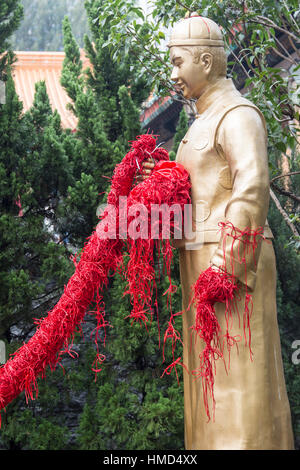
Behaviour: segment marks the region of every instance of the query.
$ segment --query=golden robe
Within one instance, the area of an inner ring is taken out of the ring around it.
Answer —
[[[266,128],[262,114],[253,104],[241,96],[229,78],[220,80],[201,96],[197,102],[198,116],[181,142],[176,159],[189,171],[192,185],[192,217],[194,234],[186,234],[184,239],[176,242],[179,249],[183,307],[184,311],[183,320],[184,363],[189,371],[199,368],[199,355],[203,347],[199,340],[191,347],[191,327],[194,323],[195,315],[194,307],[188,310],[192,287],[201,272],[211,266],[221,268],[225,259],[233,262],[234,275],[239,282],[245,295],[246,290],[252,295],[253,309],[251,320],[251,348],[254,359],[250,359],[249,344],[245,346],[242,319],[234,318],[229,333],[235,337],[241,337],[238,347],[224,353],[230,366],[227,373],[222,360],[216,361],[214,392],[216,404],[215,417],[208,421],[203,401],[201,380],[184,371],[185,446],[187,450],[206,449],[214,450],[237,449],[294,449],[289,402],[287,396],[283,370],[276,306],[276,269],[271,232],[266,219],[269,205],[269,187]],[[263,227],[265,239],[258,244],[254,254],[246,257],[246,266],[239,262],[238,247],[227,242],[224,246],[218,222],[229,222],[241,230]],[[216,314],[224,334],[226,329],[223,304],[215,304]],[[243,312],[245,297],[239,301],[239,311]]]

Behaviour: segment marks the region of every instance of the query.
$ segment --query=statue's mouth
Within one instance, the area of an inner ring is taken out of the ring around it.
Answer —
[[[178,94],[182,94],[183,93],[184,85],[183,83],[179,83],[179,84],[177,83],[174,87],[176,91]]]

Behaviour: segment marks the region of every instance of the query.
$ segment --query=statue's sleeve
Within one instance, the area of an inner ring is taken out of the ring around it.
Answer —
[[[220,125],[216,138],[216,146],[221,157],[228,164],[232,182],[232,193],[225,211],[225,222],[222,226],[219,244],[211,260],[211,265],[227,271],[252,290],[255,286],[256,273],[261,244],[263,230],[266,220],[269,202],[269,183],[266,128],[263,119],[258,110],[249,106],[241,106],[230,111],[224,118]]]

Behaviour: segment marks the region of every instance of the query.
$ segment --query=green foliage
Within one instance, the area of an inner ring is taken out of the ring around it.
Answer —
[[[136,138],[137,135],[141,132],[141,128],[139,120],[140,112],[139,110],[131,98],[125,86],[123,85],[118,89],[118,94],[120,101],[120,113],[122,117],[123,126],[124,134],[124,147],[126,148],[128,142]]]
[[[23,15],[23,9],[20,0],[2,0],[0,7],[0,53],[4,52],[9,46],[8,40],[12,34],[17,28],[19,25]]]
[[[188,129],[188,117],[184,108],[183,107],[180,113],[178,122],[176,128],[176,132],[174,136],[174,140],[172,152],[171,150],[170,154],[170,158],[171,160],[175,160],[176,155],[179,145],[181,141],[185,135]]]
[[[289,244],[289,230],[275,206],[271,203],[268,219],[274,236],[274,246],[276,258],[277,272],[277,303],[278,317],[285,375],[287,388],[290,404],[296,444],[296,448],[299,448],[300,424],[300,411],[299,407],[300,399],[300,381],[298,371],[299,365],[292,362],[292,355],[293,351],[292,346],[293,342],[299,338],[299,317],[300,313],[299,300],[300,270],[300,258],[295,253],[294,246]]]
[[[137,394],[134,389],[130,390],[128,383],[121,382],[116,386],[107,383],[99,387],[97,404],[92,413],[90,407],[86,406],[82,416],[80,440],[82,449],[107,449],[142,450],[159,449],[163,450],[182,447],[182,427],[177,424],[182,420],[183,408],[181,400],[178,400],[178,390],[174,391],[174,387],[170,386],[166,391],[160,391],[161,386],[160,380],[147,377],[148,381],[144,388],[142,393]],[[94,435],[90,432],[94,428]]]
[[[21,413],[18,420],[8,417],[2,437],[7,444],[7,447],[12,450],[21,450],[19,449],[29,450],[33,449],[38,450],[60,450],[65,448],[68,438],[68,432],[66,428],[57,425],[47,419],[37,419],[32,416],[31,410],[27,409]]]
[[[21,5],[20,0],[2,0],[0,7],[0,113],[1,111],[1,103],[5,100],[4,93],[4,84],[7,79],[5,71],[8,64],[12,64],[14,60],[14,55],[11,50],[8,50],[10,47],[9,39],[14,31],[19,25],[23,15],[23,9]],[[2,80],[4,83],[1,83]]]
[[[9,53],[1,63],[6,66],[4,77],[6,81],[6,103],[0,107],[0,172],[1,176],[0,191],[1,262],[0,275],[1,284],[0,291],[0,338],[4,339],[9,353],[13,352],[21,343],[11,342],[16,326],[20,333],[18,340],[25,339],[27,333],[32,327],[32,316],[38,317],[53,304],[53,296],[57,295],[71,272],[64,245],[58,246],[49,228],[45,224],[46,220],[54,222],[53,211],[58,193],[66,191],[66,184],[72,182],[68,176],[68,161],[62,145],[62,137],[58,114],[52,114],[44,83],[37,85],[33,108],[27,113],[22,115],[22,106],[16,94],[9,64],[13,63],[13,56]],[[35,418],[30,409],[21,410],[22,397],[12,402],[10,415],[5,417],[5,429],[1,428],[1,446],[10,449],[55,449],[63,448],[68,438],[65,428],[44,417]],[[21,19],[22,8],[17,1],[2,1],[0,7],[0,53],[8,46],[7,40]]]
[[[68,134],[61,129],[59,115],[51,110],[44,82],[37,83],[33,106],[27,113],[22,113],[22,106],[17,97],[9,66],[6,67],[6,103],[0,107],[0,171],[2,176],[0,186],[0,219],[1,233],[0,246],[1,252],[0,285],[0,340],[4,339],[9,353],[13,353],[28,337],[34,326],[33,319],[45,314],[57,302],[65,283],[72,273],[73,267],[70,261],[68,247],[61,241],[66,237],[67,233],[59,230],[60,224],[58,218],[57,208],[60,200],[67,196],[67,190],[74,182],[72,171],[73,165],[66,151],[69,147],[63,143]],[[5,430],[1,429],[1,448],[17,448],[56,449],[63,448],[68,438],[64,423],[48,419],[47,412],[58,399],[57,385],[51,392],[50,384],[44,394],[50,399],[42,405],[43,412],[34,416],[33,409],[24,409],[24,397],[17,398],[10,407],[10,415],[5,416]]]
[[[161,46],[165,44],[165,35],[155,17],[145,17],[142,7],[136,5],[136,2],[132,0],[119,0],[113,3],[108,0],[103,0],[96,10],[96,24],[98,28],[102,28],[109,23],[110,26],[109,33],[104,46],[118,62],[123,63],[129,55],[140,63],[139,67],[140,75],[143,76],[149,86],[157,85],[158,94],[168,94],[172,87],[169,77],[169,71],[167,65],[167,57],[168,53],[161,52]]]
[[[57,116],[51,111],[43,82],[37,86],[35,100],[32,110],[24,115],[21,114],[22,106],[15,93],[13,81],[9,75],[6,87],[6,102],[3,106],[0,115],[1,134],[0,139],[0,167],[3,178],[0,185],[1,264],[0,276],[1,280],[0,298],[1,302],[1,335],[9,339],[11,326],[26,318],[31,318],[34,311],[36,315],[39,309],[32,306],[32,302],[46,292],[51,291],[50,286],[53,281],[60,282],[65,281],[69,264],[65,259],[66,252],[63,245],[58,246],[53,233],[50,232],[48,227],[55,224],[53,213],[58,196],[67,192],[67,184],[71,182],[68,172],[68,159],[63,149],[61,136],[57,131]]]
[[[64,44],[66,54],[61,79],[62,84],[73,101],[73,111],[79,120],[74,138],[67,141],[74,156],[74,174],[77,180],[75,187],[68,192],[68,198],[64,201],[62,209],[71,216],[63,220],[64,227],[70,226],[70,242],[82,243],[91,232],[97,222],[96,213],[97,205],[92,203],[98,198],[97,204],[104,202],[109,186],[109,182],[115,166],[125,154],[128,148],[128,140],[134,139],[141,131],[139,120],[139,108],[149,91],[145,85],[145,81],[139,77],[139,69],[127,58],[122,65],[116,63],[111,57],[108,50],[103,46],[110,27],[109,23],[100,32],[95,26],[95,13],[101,2],[97,0],[85,3],[92,34],[91,38],[85,36],[85,51],[92,67],[83,71],[79,48],[72,31],[69,19],[66,17],[63,22]]]

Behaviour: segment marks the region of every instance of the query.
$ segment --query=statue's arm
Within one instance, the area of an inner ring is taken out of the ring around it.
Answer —
[[[245,262],[240,262],[243,255],[243,245],[230,236],[232,226],[241,231],[253,232],[264,227],[267,215],[269,202],[269,182],[266,133],[263,120],[258,111],[251,107],[241,106],[229,112],[225,117],[219,129],[217,137],[217,145],[224,162],[228,164],[232,180],[232,194],[225,211],[225,219],[228,224],[221,235],[219,245],[211,260],[212,265],[220,268],[226,259],[226,270],[234,274],[237,279],[252,289],[255,285],[255,276],[262,238],[257,237],[258,244],[253,254],[251,245],[245,257]]]

